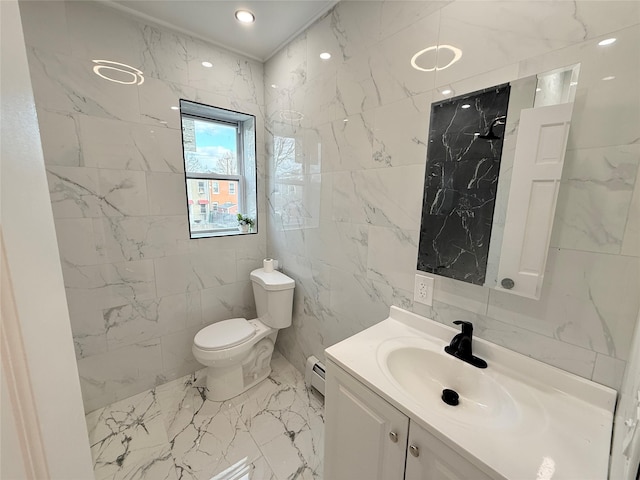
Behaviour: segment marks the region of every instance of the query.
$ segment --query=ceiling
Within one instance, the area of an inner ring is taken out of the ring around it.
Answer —
[[[247,1],[225,0],[112,0],[107,3],[117,8],[210,42],[262,62],[266,61],[284,45],[336,4],[337,0],[255,0]],[[234,15],[237,9],[249,9],[257,19],[253,25],[243,25],[236,21]]]

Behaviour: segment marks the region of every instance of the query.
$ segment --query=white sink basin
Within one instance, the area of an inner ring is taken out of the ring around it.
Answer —
[[[444,346],[422,339],[411,337],[391,339],[382,343],[378,351],[378,361],[383,371],[396,386],[418,402],[429,404],[430,408],[454,421],[471,425],[480,425],[494,429],[519,426],[524,422],[521,406],[525,405],[529,408],[536,405],[529,396],[528,401],[522,402],[523,391],[490,366],[485,369],[477,368],[444,352]],[[444,402],[442,394],[444,389],[454,390],[459,396],[459,405],[450,405]]]

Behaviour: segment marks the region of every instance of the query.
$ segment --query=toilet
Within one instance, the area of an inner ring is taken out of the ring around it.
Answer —
[[[295,281],[277,270],[267,272],[262,268],[251,271],[250,278],[252,283],[258,318],[250,320],[243,318],[235,318],[215,323],[203,328],[195,335],[192,350],[196,360],[207,367],[207,399],[215,401],[223,401],[239,395],[266,378],[271,371],[270,363],[278,331],[291,325],[292,319],[293,294]]]

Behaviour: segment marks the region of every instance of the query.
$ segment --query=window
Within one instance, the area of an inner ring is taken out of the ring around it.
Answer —
[[[200,204],[200,216],[188,208],[191,238],[240,234],[237,221],[237,213],[256,219],[257,206],[256,199],[256,166],[255,117],[251,115],[196,103],[184,100],[180,100],[187,199],[189,205]],[[213,207],[207,212],[207,207],[210,203]],[[254,226],[253,233],[258,231]]]

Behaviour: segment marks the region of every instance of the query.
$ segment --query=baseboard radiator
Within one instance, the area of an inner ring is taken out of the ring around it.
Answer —
[[[314,356],[309,356],[306,363],[305,380],[306,387],[312,388],[319,392],[323,397],[325,392],[325,366]]]

